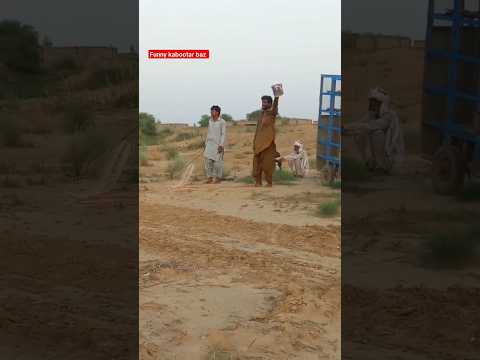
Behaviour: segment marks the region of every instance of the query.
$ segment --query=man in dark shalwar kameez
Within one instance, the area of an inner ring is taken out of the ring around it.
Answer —
[[[275,122],[278,112],[278,105],[279,97],[277,93],[273,101],[271,96],[262,96],[262,109],[261,114],[258,120],[254,140],[254,144],[253,148],[254,152],[253,167],[253,173],[252,175],[255,180],[255,186],[262,186],[262,175],[264,175],[268,187],[272,187],[272,179],[275,168],[275,156],[277,152],[275,142]]]

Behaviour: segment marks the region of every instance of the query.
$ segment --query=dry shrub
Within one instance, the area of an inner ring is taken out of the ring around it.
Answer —
[[[183,158],[179,157],[175,157],[174,159],[169,162],[166,171],[167,175],[169,179],[174,179],[178,178],[181,174],[185,167],[185,162]]]
[[[79,101],[72,101],[67,103],[65,109],[65,126],[67,132],[72,133],[79,131],[84,131],[95,126],[94,115],[90,108],[83,103]]]
[[[189,144],[188,145],[186,148],[188,150],[195,150],[199,149],[204,148],[205,144],[205,141],[203,140],[197,140],[199,141],[194,141]]]
[[[180,132],[175,136],[174,141],[179,142],[177,141],[182,141],[189,140],[198,135],[196,135],[192,132]]]
[[[153,146],[148,149],[149,155],[149,159],[158,161],[162,159],[162,154],[158,146]]]
[[[64,160],[67,165],[67,174],[71,175],[77,178],[82,175],[92,161],[96,159],[106,151],[107,147],[107,136],[99,131],[93,130],[74,134],[64,156]]]
[[[234,347],[229,337],[220,331],[213,331],[208,337],[208,352],[206,356],[205,360],[237,360],[239,359],[237,350],[235,351]]]

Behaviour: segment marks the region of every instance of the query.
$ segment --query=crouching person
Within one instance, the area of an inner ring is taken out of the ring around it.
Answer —
[[[386,91],[378,87],[371,90],[369,96],[369,111],[360,121],[345,126],[346,132],[353,134],[359,152],[362,158],[369,170],[380,170],[387,173],[391,171],[395,161],[399,161],[404,153],[404,144],[403,135],[397,113],[390,106],[390,97]]]

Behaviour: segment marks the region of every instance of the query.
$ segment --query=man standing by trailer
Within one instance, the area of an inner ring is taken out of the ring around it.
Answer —
[[[207,179],[207,183],[220,183],[223,176],[223,166],[224,148],[226,136],[226,121],[220,117],[221,108],[217,105],[211,106],[211,117],[209,121],[208,130],[205,146],[204,154],[205,162],[205,168]]]
[[[266,95],[261,97],[262,105],[262,110],[259,118],[257,121],[257,125],[254,140],[253,151],[254,149],[253,170],[253,176],[255,180],[255,186],[262,186],[262,176],[265,175],[265,179],[268,187],[272,187],[272,179],[275,166],[275,156],[276,152],[275,137],[275,122],[278,111],[278,105],[279,97],[283,92],[281,85],[280,84],[272,86],[275,97],[273,101],[271,96]]]

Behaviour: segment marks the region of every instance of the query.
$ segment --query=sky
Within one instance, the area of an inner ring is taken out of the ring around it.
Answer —
[[[363,33],[367,32],[374,33],[381,33],[387,35],[396,35],[407,36],[413,39],[419,40],[425,38],[428,2],[428,0],[404,0],[400,1],[384,0],[342,0],[342,30],[349,30],[355,32]],[[449,1],[443,0],[436,0],[441,5]]]
[[[2,0],[0,7],[0,20],[5,19],[19,20],[23,23],[34,26],[41,36],[48,35],[55,46],[115,46],[121,51],[128,51],[131,44],[138,49],[138,0],[87,0],[77,1],[55,0],[43,0],[39,1],[29,0]]]
[[[354,32],[361,32],[380,33],[388,35],[398,35],[407,36],[416,40],[421,40],[425,39],[427,19],[428,0],[403,0],[399,1],[389,0],[342,0],[342,30],[350,30]],[[437,11],[442,11],[448,8],[452,8],[453,0],[435,0],[435,6]],[[479,0],[464,0],[466,10],[478,10]]]
[[[341,50],[340,35],[341,13],[339,0],[281,0],[269,1],[247,0],[178,0],[172,1],[140,0],[139,14],[140,18],[140,111],[153,114],[160,122],[196,123],[203,114],[209,113],[211,105],[219,104],[223,111],[238,119],[244,119],[245,114],[260,108],[260,96],[272,93],[270,86],[278,82],[283,83],[285,94],[280,100],[279,115],[312,119],[317,117],[320,86],[320,75],[324,73],[339,74],[341,70]],[[210,49],[210,60],[148,60],[147,55],[148,49]]]

